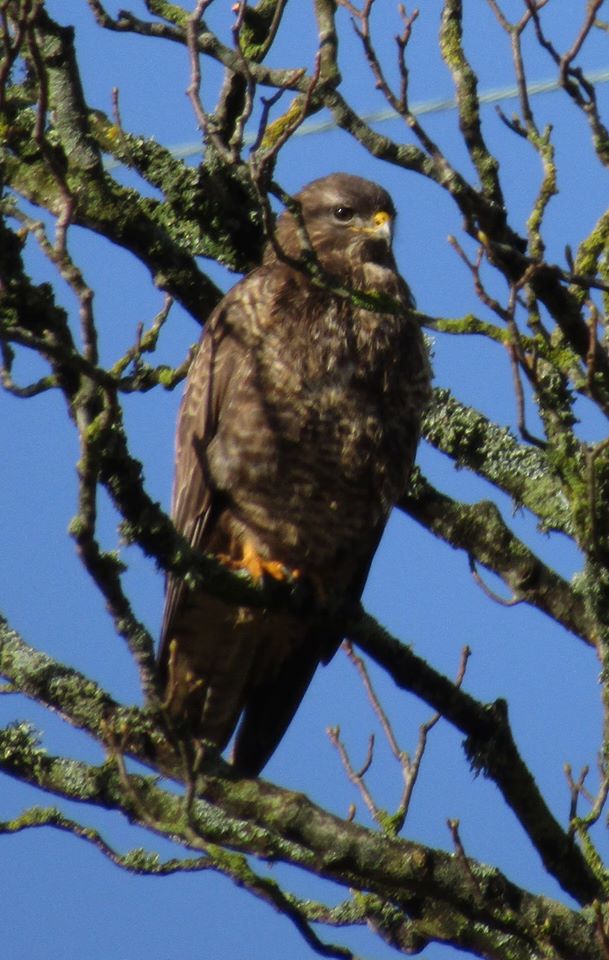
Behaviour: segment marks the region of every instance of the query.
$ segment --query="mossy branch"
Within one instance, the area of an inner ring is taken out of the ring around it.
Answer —
[[[453,547],[461,550],[501,578],[511,590],[515,598],[530,604],[548,615],[590,646],[597,646],[605,635],[606,628],[603,622],[598,620],[575,588],[545,564],[508,528],[495,504],[490,501],[481,501],[472,505],[459,502],[440,492],[419,475],[414,480],[407,495],[400,503],[401,508],[435,535]]]
[[[584,903],[600,895],[595,881],[579,851],[555,820],[545,804],[531,774],[519,755],[511,734],[504,704],[481,704],[431,667],[385,631],[370,617],[360,615],[349,624],[347,634],[388,671],[398,685],[418,695],[466,735],[466,750],[473,765],[495,781],[536,847],[547,868],[572,895]],[[69,722],[87,731],[97,739],[148,764],[161,769],[163,773],[182,780],[188,775],[180,755],[172,755],[171,743],[167,741],[162,722],[160,727],[152,714],[121,707],[95,685],[72,670],[29,648],[5,622],[0,620],[0,673],[28,696],[57,711]],[[214,779],[213,792],[219,789],[223,796],[214,799],[229,815],[244,816],[244,810],[235,811],[225,803],[230,783]],[[294,824],[289,824],[286,810],[286,827],[294,837]]]
[[[162,789],[155,778],[130,773],[111,759],[100,767],[48,755],[23,723],[0,731],[0,767],[8,774],[64,798],[120,812],[130,820],[204,855],[215,844],[251,853],[265,860],[286,862],[374,897],[367,907],[373,917],[383,907],[394,920],[398,917],[411,938],[417,934],[423,941],[436,940],[479,952],[484,941],[497,958],[531,960],[551,948],[557,960],[572,960],[572,945],[581,943],[580,960],[601,960],[602,956],[594,937],[591,919],[514,886],[497,871],[470,860],[467,867],[478,880],[475,890],[462,883],[462,865],[451,856],[404,840],[391,840],[324,812],[301,795],[272,787],[260,781],[233,781],[199,777],[196,796],[186,799]],[[443,905],[439,915],[434,905],[439,899]]]
[[[134,848],[123,854],[114,849],[97,830],[65,816],[55,808],[31,807],[14,819],[0,822],[0,834],[10,835],[33,829],[50,828],[67,833],[89,844],[116,866],[131,874],[160,877],[183,873],[198,873],[211,870],[222,874],[274,908],[292,922],[309,946],[321,956],[350,960],[356,960],[349,949],[322,942],[312,928],[309,919],[330,923],[337,914],[320,903],[304,900],[283,891],[277,881],[257,875],[244,856],[217,848],[212,844],[207,845],[205,854],[198,857],[181,857],[162,861],[158,854],[141,848]],[[349,915],[343,910],[344,924],[365,923],[364,918],[352,909]]]
[[[478,174],[484,193],[490,204],[496,205],[501,209],[504,205],[504,199],[499,180],[499,165],[497,160],[489,151],[483,137],[480,114],[480,107],[477,90],[477,77],[464,53],[462,20],[463,12],[461,0],[446,0],[443,7],[440,35],[440,48],[443,57],[451,72],[455,86],[460,128],[464,141]]]
[[[460,402],[446,389],[436,387],[432,403],[424,419],[423,434],[432,445],[453,459],[457,467],[465,467],[483,477],[512,498],[515,508],[524,506],[538,517],[542,531],[557,530],[571,536],[574,532],[573,518],[560,483],[545,453],[540,449],[518,443],[510,429],[495,424],[476,410]]]
[[[508,721],[506,701],[497,701],[491,704],[479,703],[385,631],[370,617],[364,616],[348,627],[349,636],[391,675],[398,687],[417,694],[466,735],[464,746],[472,767],[494,781],[530,838],[542,859],[546,868],[570,894],[585,904],[601,895],[596,880],[579,849],[574,847],[570,836],[557,822],[544,801],[531,773],[522,760],[513,739]]]

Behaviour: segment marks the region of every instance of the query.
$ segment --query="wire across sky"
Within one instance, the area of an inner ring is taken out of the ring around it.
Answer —
[[[445,112],[456,109],[457,104],[455,98],[445,98],[419,102],[412,107],[412,113],[417,116]],[[518,98],[518,88],[514,85],[480,93],[478,101],[482,104],[490,104]],[[294,132],[293,136],[306,136],[322,134],[336,129],[336,123],[331,119],[306,122]],[[527,86],[529,97],[553,92],[561,88],[558,78],[530,82]],[[362,119],[369,124],[377,124],[395,120],[398,115],[393,109],[388,108],[363,115]],[[201,142],[192,142],[171,148],[171,153],[178,158],[185,158],[198,154],[201,150]],[[586,78],[590,83],[601,84],[609,82],[609,69],[586,73]],[[246,134],[244,139],[246,144],[254,142],[256,134]]]

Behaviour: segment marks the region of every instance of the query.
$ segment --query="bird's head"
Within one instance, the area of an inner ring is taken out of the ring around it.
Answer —
[[[302,189],[294,198],[299,203],[302,220],[311,244],[322,266],[335,275],[350,273],[353,266],[371,262],[393,267],[394,262],[391,250],[395,209],[392,199],[382,187],[368,180],[350,174],[336,173],[314,181]],[[289,256],[298,257],[302,254],[303,244],[295,216],[287,210],[278,220],[277,237],[280,246]]]

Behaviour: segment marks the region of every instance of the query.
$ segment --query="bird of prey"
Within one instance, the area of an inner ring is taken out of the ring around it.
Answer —
[[[172,514],[175,525],[193,547],[249,572],[254,578],[294,576],[315,586],[312,615],[237,606],[211,596],[201,586],[191,589],[171,574],[168,578],[159,665],[168,713],[191,735],[224,750],[239,722],[233,753],[233,765],[245,776],[257,776],[278,745],[319,664],[331,659],[341,640],[341,618],[323,616],[324,604],[347,611],[359,601],[371,562],[390,511],[406,487],[415,456],[422,414],[429,395],[429,370],[422,335],[412,315],[411,293],[397,271],[391,245],[395,209],[389,194],[378,185],[350,174],[338,173],[313,181],[294,197],[301,213],[283,212],[262,264],[227,292],[209,319],[189,374],[178,420]],[[322,279],[304,267],[303,237],[322,271]]]

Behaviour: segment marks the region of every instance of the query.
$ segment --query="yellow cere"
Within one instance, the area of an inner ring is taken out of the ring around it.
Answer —
[[[392,218],[390,213],[385,210],[379,210],[374,214],[373,219],[374,223],[378,226],[381,226],[386,223],[391,221]]]

